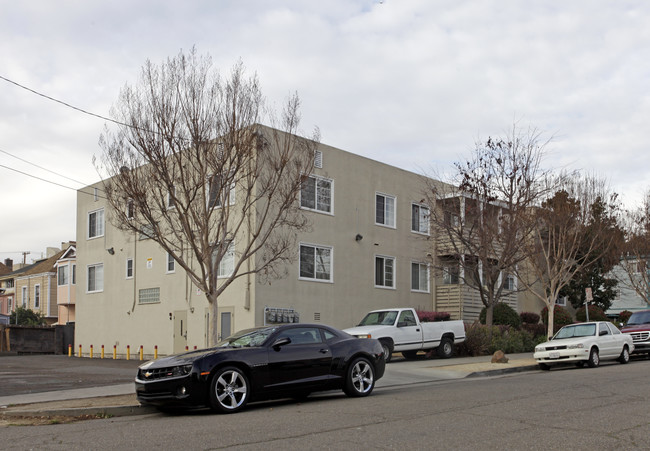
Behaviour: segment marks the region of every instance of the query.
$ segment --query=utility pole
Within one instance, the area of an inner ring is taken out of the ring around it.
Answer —
[[[30,251],[24,251],[22,252],[23,258],[23,265],[26,265],[26,256],[30,254]]]

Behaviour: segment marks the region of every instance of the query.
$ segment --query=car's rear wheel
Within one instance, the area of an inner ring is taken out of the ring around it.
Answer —
[[[587,362],[587,363],[590,368],[594,368],[599,366],[600,361],[598,352],[597,348],[593,347],[590,352],[589,358]]]
[[[624,346],[621,354],[618,359],[618,360],[621,364],[625,364],[629,362],[630,361],[630,357],[629,350],[627,346]]]
[[[437,353],[439,357],[444,358],[450,358],[453,354],[453,341],[448,337],[443,337],[437,349]]]
[[[374,368],[370,362],[370,361],[362,357],[357,358],[349,365],[346,376],[346,382],[343,390],[348,396],[355,397],[361,397],[368,396],[373,390],[375,385]]]
[[[544,363],[539,362],[538,365],[540,369],[546,371],[550,370],[550,366]]]
[[[380,341],[383,350],[384,358],[385,362],[387,363],[391,361],[392,353],[392,348],[391,344],[387,341]]]
[[[225,367],[218,370],[212,378],[210,396],[210,405],[213,410],[223,413],[234,413],[239,411],[244,408],[250,397],[250,387],[247,377],[242,370],[236,367]]]
[[[415,359],[417,355],[418,351],[414,350],[410,350],[408,351],[402,351],[402,354],[405,359],[410,360]]]

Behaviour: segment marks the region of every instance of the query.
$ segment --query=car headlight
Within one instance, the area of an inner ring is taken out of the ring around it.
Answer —
[[[567,349],[580,349],[584,348],[584,344],[580,343],[579,344],[569,345],[568,344]]]
[[[172,377],[177,377],[186,375],[190,373],[192,369],[192,363],[187,365],[178,366],[171,368],[171,374],[168,375]]]
[[[535,346],[535,352],[542,352],[546,349],[545,348],[541,346],[537,346],[536,348]]]

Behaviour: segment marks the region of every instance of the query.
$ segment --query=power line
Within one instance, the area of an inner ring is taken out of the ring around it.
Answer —
[[[64,188],[90,195],[95,195],[94,193],[90,193],[68,186],[52,181],[30,174],[10,167],[0,164],[0,167],[13,171],[32,178]],[[97,196],[104,199],[108,199],[103,196],[97,195]]]
[[[19,160],[36,167],[40,169],[51,173],[58,176],[69,180],[82,185],[88,185],[88,184],[71,178],[64,175],[43,167],[22,158],[12,154],[0,148],[0,152],[1,152]]]

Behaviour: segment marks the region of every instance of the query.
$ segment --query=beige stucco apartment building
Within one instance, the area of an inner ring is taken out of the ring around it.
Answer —
[[[269,281],[258,275],[238,278],[219,299],[218,333],[223,337],[242,329],[283,321],[323,323],[343,328],[355,325],[368,310],[389,307],[411,307],[428,310],[437,310],[436,287],[444,282],[430,270],[435,253],[427,219],[427,206],[423,204],[425,184],[419,175],[320,143],[315,165],[299,201],[311,220],[311,231],[298,235],[293,262],[284,278]],[[77,205],[77,266],[76,343],[84,349],[115,346],[119,354],[125,353],[127,344],[133,352],[143,345],[145,354],[152,354],[155,345],[162,355],[208,345],[210,314],[206,298],[190,281],[181,268],[153,241],[119,231],[110,224],[111,210],[102,195],[102,182],[79,190]],[[472,320],[478,315],[474,308],[467,317],[460,305],[451,312],[453,317]],[[227,273],[229,263],[226,259],[221,270]],[[449,311],[449,298],[443,311]]]

